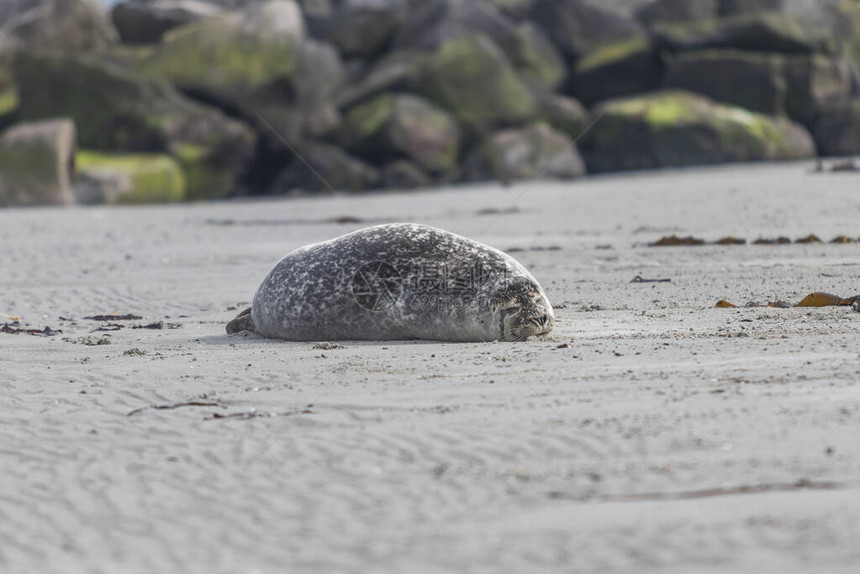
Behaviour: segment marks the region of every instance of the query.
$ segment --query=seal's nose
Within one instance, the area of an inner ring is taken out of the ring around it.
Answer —
[[[547,314],[543,314],[537,319],[539,323],[542,327],[546,326],[549,321],[549,318]]]

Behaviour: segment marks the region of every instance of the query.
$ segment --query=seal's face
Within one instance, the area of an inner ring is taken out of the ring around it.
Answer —
[[[498,292],[494,298],[494,305],[499,315],[499,319],[501,334],[500,340],[507,341],[524,341],[530,337],[546,335],[553,329],[555,322],[552,307],[539,287],[533,284],[520,284],[508,286]]]

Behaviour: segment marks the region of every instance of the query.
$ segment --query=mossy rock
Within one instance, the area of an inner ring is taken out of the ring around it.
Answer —
[[[208,94],[216,98],[235,102],[260,88],[279,80],[290,81],[296,69],[297,42],[290,36],[256,35],[244,29],[235,18],[215,18],[201,21],[178,28],[168,33],[162,43],[142,66],[143,71],[166,78],[173,84],[183,90],[192,90]]]
[[[820,54],[798,54],[760,53],[732,50],[708,50],[679,54],[671,60],[665,83],[667,87],[693,91],[720,102],[771,115],[786,115],[806,125],[810,125],[822,107],[831,103],[849,99],[851,91],[851,78],[847,63],[842,59]]]
[[[573,83],[575,95],[588,106],[607,99],[656,89],[660,83],[662,70],[659,59],[650,41],[646,38],[637,36],[630,39],[603,47],[587,55],[578,61],[574,69]]]
[[[815,147],[810,135],[803,127],[784,118],[772,117],[717,103],[702,96],[679,90],[657,92],[640,96],[608,101],[593,112],[604,116],[585,137],[582,148],[589,170],[598,172],[714,164],[729,162],[800,159],[815,156]]]
[[[480,34],[466,36],[443,44],[427,61],[416,83],[424,95],[449,110],[462,122],[471,128],[483,131],[492,127],[522,123],[534,117],[536,110],[531,94],[501,50],[489,37]]]
[[[79,203],[139,204],[177,202],[186,199],[186,178],[177,161],[168,155],[160,154],[108,154],[90,150],[79,150],[76,155],[75,161],[79,183],[75,183]],[[95,186],[99,182],[112,181],[113,185]],[[80,184],[81,180],[90,182],[89,186]],[[82,191],[79,186],[87,190]]]
[[[438,108],[422,98],[408,94],[384,94],[348,110],[344,119],[344,140],[349,150],[361,157],[376,164],[381,164],[399,158],[409,158],[427,171],[438,172],[452,169],[457,161],[460,144],[460,132],[458,124],[452,115]]]
[[[702,94],[716,101],[770,115],[785,114],[786,82],[783,71],[784,59],[782,54],[750,52],[735,50],[706,50],[678,54],[669,61],[665,85],[669,88],[686,90]]]
[[[522,78],[538,82],[550,90],[558,89],[567,78],[567,67],[563,58],[543,31],[533,23],[527,22],[517,26],[505,43],[501,45],[507,56]]]
[[[164,80],[147,78],[104,62],[94,56],[67,56],[43,54],[25,54],[16,61],[16,78],[20,94],[19,116],[26,120],[62,115],[73,118],[78,127],[78,141],[82,148],[112,153],[165,153],[175,155],[189,171],[189,197],[221,197],[233,190],[237,181],[243,174],[254,152],[255,136],[247,126],[229,118],[217,110],[191,102]],[[207,177],[215,178],[217,185],[195,184]],[[188,160],[188,149],[194,149],[193,160]]]
[[[831,105],[849,100],[852,92],[851,68],[844,59],[820,54],[788,56],[784,59],[783,69],[786,85],[786,95],[785,108],[789,117],[808,126],[812,126],[820,112]]]
[[[588,0],[536,0],[530,14],[531,20],[538,24],[549,36],[565,57],[570,61],[575,61],[606,46],[622,43],[635,38],[642,38],[646,36],[644,28],[630,16],[625,16],[604,7],[601,3]]]
[[[572,179],[585,176],[585,165],[571,139],[542,122],[537,122],[523,128],[502,130],[487,138],[470,156],[465,163],[464,170],[465,179],[471,181],[495,180],[507,183],[517,180],[548,179]]]
[[[537,119],[545,122],[553,128],[562,132],[575,141],[583,135],[590,121],[590,115],[587,109],[576,99],[553,92],[542,90],[533,90],[537,108]]]
[[[834,34],[827,30],[798,20],[790,15],[774,12],[764,13],[698,21],[684,24],[670,24],[655,26],[654,33],[659,47],[675,51],[697,50],[713,48],[727,48],[763,52],[804,53],[835,53],[837,43]]]
[[[19,123],[0,133],[0,205],[67,205],[75,203],[70,184],[70,173],[75,145],[75,125],[70,119],[54,119],[42,121]]]

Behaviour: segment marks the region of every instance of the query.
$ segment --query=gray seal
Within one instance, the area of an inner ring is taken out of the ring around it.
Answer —
[[[266,337],[298,341],[376,340],[401,340],[416,339],[465,342],[492,341],[521,341],[550,333],[555,323],[553,309],[539,283],[519,262],[497,249],[440,229],[420,224],[398,223],[365,228],[328,241],[302,247],[286,255],[271,271],[257,290],[251,306],[227,325],[227,333],[250,331]]]

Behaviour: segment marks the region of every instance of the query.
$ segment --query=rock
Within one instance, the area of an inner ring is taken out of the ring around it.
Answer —
[[[813,129],[813,133],[821,156],[835,156],[856,155],[860,154],[860,98],[849,101],[829,105],[820,111]]]
[[[721,0],[657,0],[641,7],[636,14],[637,18],[646,25],[651,26],[662,23],[675,23],[696,21],[717,18]]]
[[[348,149],[360,157],[375,164],[380,164],[396,158],[408,158],[425,170],[435,172],[450,170],[456,165],[460,142],[460,131],[456,120],[448,113],[417,96],[405,94],[385,94],[347,111],[344,123],[344,140]]]
[[[7,129],[0,136],[0,206],[52,205],[70,205],[75,202],[70,182],[70,176],[75,148],[75,123],[69,119],[52,119],[42,121],[21,123]]]
[[[702,94],[714,100],[765,114],[776,115],[785,113],[786,83],[783,71],[783,58],[773,53],[744,52],[736,50],[709,50],[709,51],[679,53],[669,61],[665,85],[669,88],[683,89]]]
[[[763,13],[749,16],[740,16],[723,19],[715,19],[683,24],[660,25],[653,28],[658,46],[673,51],[698,50],[714,48],[730,48],[742,50],[766,52],[803,53],[819,52],[832,54],[835,50],[835,39],[823,29],[806,25],[790,16],[778,13]]]
[[[141,154],[127,155],[107,154],[91,151],[79,151],[76,156],[76,166],[77,172],[74,179],[74,191],[78,204],[134,204],[183,201],[186,195],[186,178],[177,161],[168,155],[160,154]]]
[[[102,62],[91,56],[33,54],[20,56],[16,64],[16,79],[21,95],[19,114],[22,119],[39,119],[59,115],[72,117],[78,127],[79,144],[84,148],[115,153],[128,152],[169,153],[179,160],[186,172],[190,197],[220,197],[232,192],[253,153],[255,139],[253,133],[244,125],[228,118],[214,109],[196,104],[183,97],[164,81],[147,78]]]
[[[394,48],[404,50],[434,51],[444,44],[461,38],[467,35],[484,34],[500,46],[507,44],[514,34],[514,23],[504,16],[492,3],[485,0],[425,0],[410,14],[407,24],[400,32],[394,42]]]
[[[545,178],[560,179],[573,179],[585,175],[585,165],[575,146],[567,136],[554,130],[541,121],[522,128],[503,130],[492,135],[471,154],[464,167],[466,180],[479,181],[490,179],[506,183],[516,180],[541,179]]]
[[[291,0],[272,0],[253,5],[245,11],[220,18],[210,18],[171,31],[142,66],[143,71],[151,76],[165,77],[180,90],[197,98],[239,115],[262,131],[270,128],[293,143],[301,140],[302,116],[296,105],[296,76],[299,48],[304,37],[304,25],[297,5]]]
[[[850,98],[851,91],[850,71],[845,61],[818,54],[786,54],[745,52],[734,50],[713,50],[698,52],[682,53],[671,59],[665,86],[695,91],[717,101],[772,115],[787,114],[795,120],[810,126],[818,110],[827,104]]]
[[[310,9],[305,8],[309,31],[312,37],[331,43],[337,47],[344,56],[357,56],[363,58],[373,58],[389,47],[395,36],[404,26],[409,12],[408,0],[342,0],[334,7]]]
[[[531,94],[501,50],[491,39],[483,35],[470,35],[444,44],[427,60],[416,83],[419,90],[427,97],[449,110],[470,130],[481,132],[493,127],[522,123],[534,117],[536,110]]]
[[[411,190],[429,186],[431,183],[431,179],[419,166],[408,160],[397,160],[383,167],[381,171],[380,183],[381,187],[387,190]]]
[[[337,50],[329,44],[307,39],[299,48],[297,72],[302,81],[296,83],[297,104],[300,110],[304,134],[313,138],[332,134],[337,130],[341,119],[335,100],[346,79],[346,71]]]
[[[510,61],[520,74],[522,78],[539,82],[551,90],[556,90],[563,84],[567,76],[566,64],[544,32],[533,23],[527,22],[517,26],[508,40],[501,46]]]
[[[282,194],[295,190],[312,192],[345,191],[363,191],[377,187],[379,180],[379,173],[376,169],[335,146],[321,143],[305,143],[298,150],[304,161],[296,158],[290,164],[278,177],[272,188],[272,193]]]
[[[154,44],[160,42],[165,33],[173,29],[204,19],[223,15],[223,11],[209,3],[199,0],[128,0],[115,4],[111,12],[111,17],[123,43],[134,44]]]
[[[632,39],[602,47],[577,61],[572,81],[574,94],[588,106],[610,98],[654,90],[661,83],[662,67],[661,62],[649,40],[641,37],[636,37]]]
[[[821,110],[831,105],[850,100],[852,93],[852,83],[851,70],[847,62],[841,59],[818,54],[785,57],[784,62],[784,72],[786,88],[785,108],[789,117],[810,127]]]
[[[562,132],[575,141],[583,135],[590,122],[590,116],[586,108],[576,99],[543,89],[532,89],[537,108],[537,119],[544,121],[555,129]]]
[[[570,60],[575,60],[604,46],[645,37],[644,28],[630,17],[626,17],[584,0],[537,0],[532,8],[531,15],[532,20],[545,30],[564,56]]]
[[[412,51],[395,51],[379,60],[370,70],[354,83],[347,83],[336,98],[337,107],[344,108],[353,106],[376,96],[384,92],[401,91],[419,83],[421,70],[426,60],[426,56],[420,52]]]
[[[810,135],[803,127],[784,118],[772,117],[717,103],[702,96],[680,91],[664,91],[606,102],[594,110],[595,115],[603,114],[602,118],[583,139],[582,150],[590,171],[599,172],[713,164],[729,162],[800,159],[815,156],[815,146]]]
[[[18,10],[13,2],[7,18],[0,18],[0,43],[17,50],[46,50],[84,52],[103,49],[117,41],[117,34],[100,3],[94,0],[43,0],[38,2],[23,1]]]

